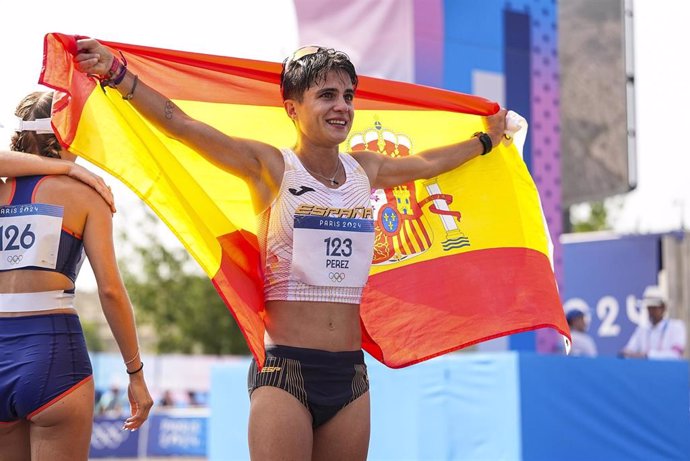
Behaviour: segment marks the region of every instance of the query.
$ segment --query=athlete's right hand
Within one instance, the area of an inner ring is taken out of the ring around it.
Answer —
[[[130,376],[130,383],[128,387],[128,395],[131,411],[131,415],[124,423],[123,429],[133,431],[138,429],[146,420],[153,405],[153,400],[150,395],[146,385],[142,371],[141,371]]]
[[[103,198],[110,208],[113,213],[115,213],[116,209],[114,201],[114,197],[110,188],[102,177],[77,164],[73,164],[70,168],[67,174],[68,176],[80,181],[96,190]]]
[[[107,74],[111,67],[114,56],[107,48],[94,39],[82,39],[77,41],[77,48],[79,51],[73,60],[77,69],[82,72],[99,76],[103,76]]]

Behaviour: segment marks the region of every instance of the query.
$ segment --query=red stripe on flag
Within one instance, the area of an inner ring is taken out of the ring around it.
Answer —
[[[222,253],[220,269],[212,279],[214,286],[232,314],[246,339],[250,350],[261,365],[265,360],[264,337],[264,308],[263,285],[261,273],[258,243],[256,236],[246,231],[240,230],[221,236],[218,240],[222,249]]]
[[[521,248],[500,248],[468,252],[406,266],[371,276],[365,290],[361,312],[363,324],[363,347],[376,358],[392,368],[400,368],[484,341],[511,334],[550,326],[566,336],[569,330],[565,322],[549,259],[538,251]],[[447,301],[462,298],[462,305]],[[451,281],[443,273],[454,275]],[[371,337],[369,333],[375,331],[377,336]],[[485,274],[494,274],[488,279]]]
[[[129,63],[129,69],[170,99],[206,102],[272,106],[283,107],[278,87],[280,82],[281,64],[277,63],[188,52],[104,41],[99,41],[119,56],[118,50],[123,52]],[[357,92],[357,109],[400,110],[441,110],[478,115],[491,115],[499,110],[498,104],[480,97],[424,86],[369,77],[360,76]],[[89,78],[73,69],[72,62],[59,55],[76,51],[75,36],[55,33],[47,34],[45,41],[44,62],[50,61],[52,72],[47,75],[45,64],[39,81],[55,89],[66,91],[70,86],[70,78]],[[55,73],[61,76],[55,80]]]
[[[57,93],[53,101],[53,126],[60,126],[63,130],[54,130],[60,142],[65,146],[69,146],[73,142],[84,105],[96,85],[95,81],[84,74],[75,70],[73,66],[72,56],[76,53],[76,40],[75,36],[60,34],[47,34],[44,39],[44,52],[42,69],[39,79],[39,83],[63,93]],[[63,110],[69,105],[71,106],[71,110]]]

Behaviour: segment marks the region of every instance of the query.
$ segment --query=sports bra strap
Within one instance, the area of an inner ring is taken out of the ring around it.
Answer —
[[[32,203],[32,199],[34,191],[38,183],[44,176],[40,175],[34,176],[27,176],[14,178],[16,186],[14,192],[10,205],[19,205]]]

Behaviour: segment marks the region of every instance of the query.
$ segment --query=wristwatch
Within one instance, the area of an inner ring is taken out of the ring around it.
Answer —
[[[491,139],[489,135],[483,132],[477,132],[473,134],[473,137],[478,137],[483,147],[483,151],[481,155],[485,155],[489,153],[492,149],[493,148],[493,144]]]

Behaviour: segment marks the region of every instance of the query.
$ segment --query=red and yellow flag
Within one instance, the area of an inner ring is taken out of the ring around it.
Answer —
[[[385,190],[371,191],[376,217],[375,257],[360,309],[364,349],[390,367],[402,367],[496,337],[544,327],[568,333],[549,257],[549,240],[535,186],[516,148],[505,145],[446,174]],[[220,169],[180,143],[161,134],[112,88],[101,89],[93,79],[73,69],[72,59],[76,49],[74,36],[48,34],[45,39],[44,63],[40,82],[59,91],[54,104],[53,125],[63,145],[112,174],[138,194],[165,222],[207,273],[242,329],[253,355],[263,364],[264,306],[255,220],[246,183]],[[258,139],[278,147],[295,145],[295,131],[283,108],[279,90],[280,64],[105,42],[113,52],[125,55],[129,69],[192,116],[234,136]],[[357,111],[353,129],[342,150],[368,149],[389,156],[407,156],[428,148],[464,140],[483,128],[481,116],[495,113],[499,106],[481,98],[411,84],[361,77],[356,98]]]

